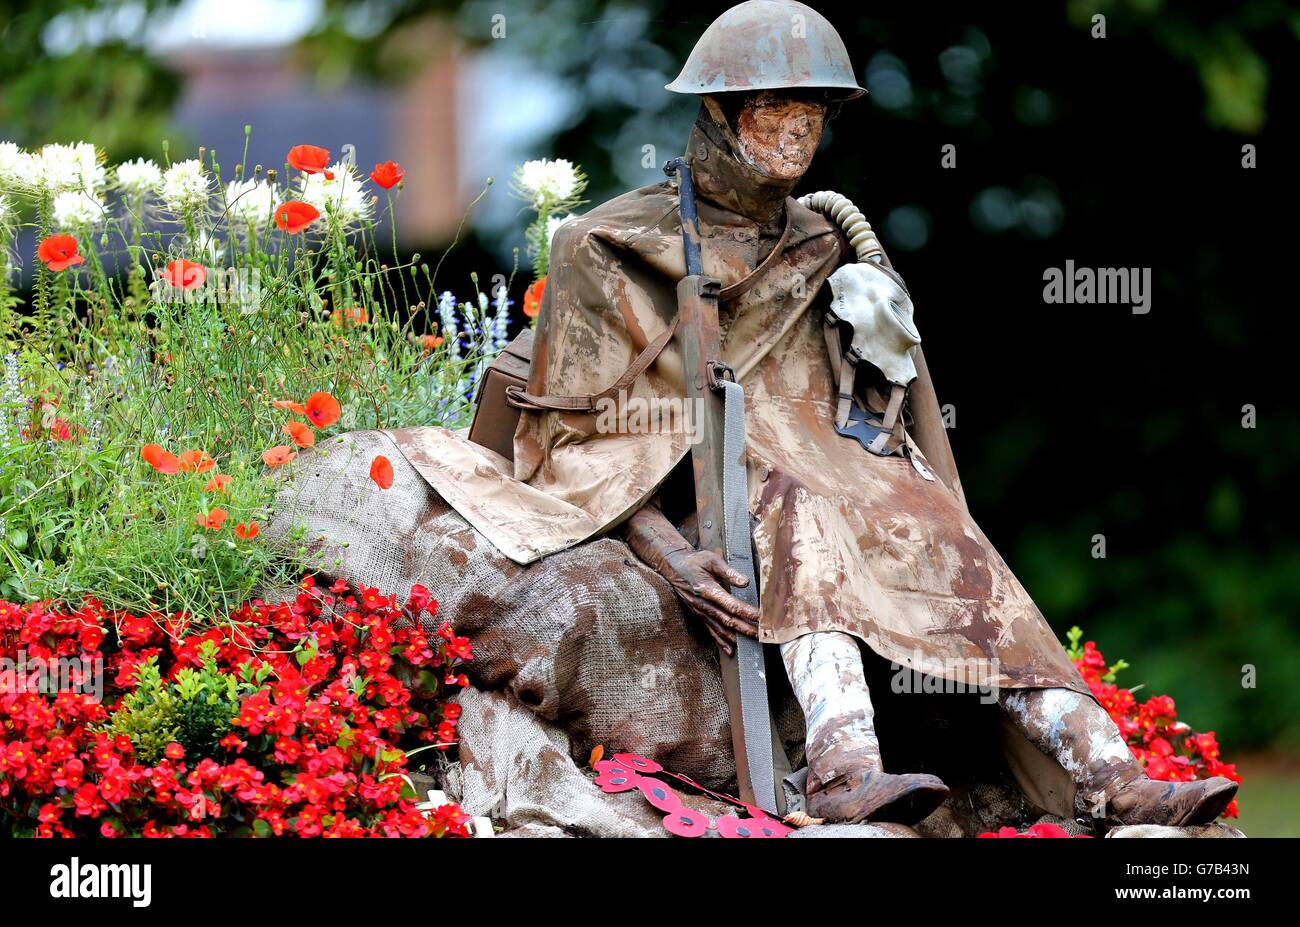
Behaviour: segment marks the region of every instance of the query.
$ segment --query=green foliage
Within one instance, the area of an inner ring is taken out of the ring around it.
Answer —
[[[274,403],[326,391],[341,404],[341,419],[316,435],[323,445],[332,432],[438,423],[453,428],[469,423],[472,375],[494,349],[498,333],[485,313],[486,296],[461,305],[459,318],[436,299],[433,272],[418,256],[399,261],[394,244],[376,241],[373,202],[365,219],[350,218],[329,207],[309,231],[296,236],[240,224],[225,201],[222,168],[213,157],[206,167],[219,203],[174,216],[151,200],[124,197],[102,226],[75,230],[85,264],[55,273],[39,264],[32,308],[23,310],[0,275],[0,596],[75,602],[91,594],[110,607],[183,613],[205,622],[227,614],[261,588],[293,582],[304,567],[321,566],[289,533],[278,542],[236,536],[234,526],[268,523],[283,472],[263,464],[264,450],[294,443],[283,427],[298,416]],[[140,457],[146,444],[210,455],[214,464],[207,472],[158,473]],[[203,264],[208,284],[191,293],[160,280],[165,267],[179,259]],[[424,336],[450,321],[458,325],[436,349]],[[199,522],[217,507],[227,512],[226,525],[214,530]],[[50,231],[40,202],[30,223],[40,238]],[[275,181],[277,202],[295,194]],[[230,478],[223,488],[209,484],[218,472]],[[242,164],[226,171],[240,177]]]
[[[0,0],[0,122],[14,140],[28,144],[93,138],[118,159],[145,154],[153,140],[166,134],[170,113],[184,86],[175,70],[145,51],[148,17],[175,7],[178,0],[43,0],[39,4],[19,0]],[[93,48],[57,45],[51,50],[51,40],[98,34],[102,37]]]
[[[218,743],[230,730],[230,723],[237,714],[240,684],[236,677],[218,671],[215,645],[207,641],[200,652],[202,667],[198,670],[188,667],[179,670],[175,681],[163,682],[155,657],[150,658],[139,668],[136,689],[127,695],[103,729],[112,736],[124,735],[132,741],[137,761],[151,765],[162,759],[169,744],[180,743],[191,761],[216,755]]]

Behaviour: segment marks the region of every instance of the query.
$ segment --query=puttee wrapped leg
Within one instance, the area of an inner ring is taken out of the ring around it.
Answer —
[[[1057,760],[1075,782],[1081,811],[1109,824],[1158,824],[1178,826],[1206,823],[1221,814],[1236,793],[1236,784],[1220,776],[1192,782],[1164,782],[1149,779],[1125,742],[1115,723],[1101,706],[1086,695],[1064,688],[1003,690],[998,699],[1016,727],[1043,752]]]
[[[795,696],[805,716],[808,764],[807,805],[809,815],[837,822],[885,821],[911,824],[922,819],[943,801],[949,791],[937,777],[921,774],[890,775],[884,772],[874,725],[874,713],[857,639],[841,632],[813,632],[782,645],[780,649]]]

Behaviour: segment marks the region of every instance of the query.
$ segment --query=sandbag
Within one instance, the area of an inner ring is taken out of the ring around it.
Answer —
[[[503,556],[430,488],[382,431],[349,433],[320,443],[284,469],[284,483],[267,534],[278,542],[308,548],[310,562],[326,575],[404,595],[414,582],[427,586],[439,604],[437,622],[444,619],[473,641],[475,656],[465,669],[476,688],[504,692],[566,733],[572,757],[583,764],[594,746],[646,755],[715,789],[734,789],[735,773],[728,716],[715,647],[698,623],[685,620],[672,588],[616,538],[600,538],[523,567]],[[796,755],[802,750],[802,718],[791,698],[780,703],[778,727]],[[391,489],[381,490],[368,476],[375,455],[386,455],[395,471]]]

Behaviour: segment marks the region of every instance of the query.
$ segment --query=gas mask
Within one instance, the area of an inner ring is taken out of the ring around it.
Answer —
[[[846,323],[851,327],[852,335],[845,355],[851,364],[864,360],[878,368],[891,384],[906,388],[917,376],[913,355],[921,340],[913,319],[913,305],[905,286],[896,273],[873,261],[843,265],[829,277],[832,294],[828,323]]]
[[[902,455],[908,457],[919,474],[928,481],[935,478],[909,450],[902,421],[902,409],[909,385],[918,377],[913,354],[922,341],[913,321],[913,304],[900,276],[871,257],[841,267],[829,277],[832,299],[824,317],[826,340],[837,383],[836,431],[845,437],[857,440],[867,451],[880,456]],[[857,365],[864,361],[878,368],[889,385],[883,412],[865,407],[862,400],[854,395]],[[862,234],[860,253],[876,247]]]
[[[865,449],[880,456],[904,455],[923,478],[930,482],[936,478],[910,450],[902,422],[902,409],[908,387],[918,377],[913,354],[922,342],[913,320],[913,305],[902,279],[886,264],[883,249],[866,218],[848,198],[829,190],[801,196],[799,204],[825,215],[841,229],[856,254],[857,262],[839,267],[829,278],[833,300],[824,315],[824,334],[838,390],[834,428],[841,435],[858,441]],[[883,412],[868,408],[854,395],[857,365],[864,360],[878,368],[890,385]]]

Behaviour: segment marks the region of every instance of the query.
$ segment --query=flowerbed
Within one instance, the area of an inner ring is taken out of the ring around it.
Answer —
[[[436,613],[436,603],[417,585],[402,605],[395,596],[339,583],[322,590],[309,575],[292,603],[247,602],[219,625],[195,633],[187,623],[156,613],[111,612],[93,599],[74,611],[43,603],[0,605],[0,818],[13,835],[62,836],[467,836],[467,817],[453,804],[426,815],[416,810],[405,771],[409,748],[448,749],[455,741],[459,707],[443,697],[468,681],[458,667],[473,656],[470,642],[444,622],[434,636],[419,630],[418,615]]]
[[[1242,781],[1233,764],[1222,761],[1216,732],[1197,733],[1186,723],[1178,720],[1174,701],[1169,695],[1156,695],[1140,703],[1133,693],[1143,687],[1123,688],[1116,684],[1116,673],[1130,666],[1123,660],[1108,666],[1101,652],[1091,640],[1079,646],[1083,631],[1076,627],[1068,633],[1068,653],[1096,698],[1106,709],[1150,778],[1165,781],[1190,781],[1221,775],[1236,782]],[[1238,801],[1234,799],[1223,814],[1227,819],[1238,816]]]

